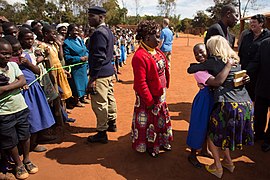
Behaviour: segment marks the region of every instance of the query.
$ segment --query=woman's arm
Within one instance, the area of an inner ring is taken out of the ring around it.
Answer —
[[[63,49],[64,57],[66,62],[71,63],[78,63],[82,61],[84,61],[84,59],[80,59],[84,57],[76,56],[75,56],[71,54],[71,50],[69,46],[65,43],[64,42]]]
[[[228,61],[225,66],[219,74],[215,77],[213,76],[209,77],[209,78],[206,82],[207,85],[215,87],[218,87],[222,85],[226,79],[231,69],[232,65],[235,62],[231,61],[228,60]]]

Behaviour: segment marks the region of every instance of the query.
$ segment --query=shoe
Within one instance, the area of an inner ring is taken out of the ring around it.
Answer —
[[[170,144],[166,144],[168,145],[162,146],[160,148],[161,150],[168,151],[172,151],[172,148]]]
[[[117,74],[121,74],[122,73],[118,71]]]
[[[73,123],[77,120],[73,118],[68,118],[65,122],[70,123],[68,122]]]
[[[90,100],[85,99],[81,99],[83,100],[80,100],[80,102],[86,104],[90,104]]]
[[[126,65],[126,62],[124,60],[123,64]]]
[[[222,161],[221,162],[222,167],[223,167],[228,170],[229,170],[232,174],[235,168],[235,165],[233,164],[228,164]]]
[[[265,142],[264,142],[261,147],[262,151],[264,152],[268,152],[270,149],[270,144],[269,144]]]
[[[28,162],[24,164],[25,168],[28,172],[30,174],[34,174],[38,172],[38,167],[34,164],[32,162]]]
[[[192,155],[190,155],[188,156],[188,160],[194,167],[198,168],[202,168],[203,166],[198,160],[196,156]]]
[[[32,150],[35,152],[43,152],[47,151],[47,148],[43,146],[39,145],[38,145]]]
[[[85,105],[80,102],[79,102],[74,106],[79,107],[85,107]]]
[[[49,135],[42,135],[38,137],[38,143],[49,143],[56,140],[57,138],[57,136],[52,134],[47,134]]]
[[[29,177],[29,174],[24,165],[23,165],[19,167],[18,165],[15,169],[15,175],[17,179],[25,179]]]
[[[98,133],[92,136],[88,136],[87,141],[91,143],[101,143],[105,144],[108,143],[108,139],[106,131],[98,131]]]
[[[107,131],[110,132],[117,132],[116,121],[114,120],[112,120],[108,122],[108,127]]]
[[[212,169],[211,170],[209,165],[205,165],[205,169],[210,173],[214,175],[219,178],[221,178],[223,174],[223,168],[217,169],[219,168]]]
[[[148,149],[147,151],[150,156],[154,158],[157,158],[158,156],[158,154],[153,151],[154,150]]]

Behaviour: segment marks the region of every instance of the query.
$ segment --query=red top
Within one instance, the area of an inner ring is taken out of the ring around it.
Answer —
[[[168,89],[169,85],[169,80],[170,78],[167,61],[164,62],[166,62],[165,67],[165,74],[161,74],[166,77],[165,78],[166,82],[165,83],[161,83],[161,79],[164,80],[160,76],[158,72],[157,64],[155,59],[159,56],[149,54],[144,48],[140,47],[139,47],[137,51],[135,53],[132,60],[132,64],[134,77],[134,89],[142,99],[148,107],[154,104],[154,97],[160,97],[163,93],[163,88],[166,88],[161,84],[165,84]],[[156,48],[157,53],[161,56],[159,57],[166,59],[165,55],[158,49]]]

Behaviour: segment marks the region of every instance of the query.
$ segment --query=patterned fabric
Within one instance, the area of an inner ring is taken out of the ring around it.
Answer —
[[[252,102],[233,103],[229,102],[223,102],[215,104],[212,114],[210,118],[209,127],[209,134],[208,134],[210,138],[217,147],[221,147],[224,151],[226,147],[233,151],[235,148],[242,149],[243,144],[246,145],[254,145],[254,138],[253,115],[253,107]]]
[[[165,100],[166,94],[166,87],[165,68],[166,62],[158,52],[153,58],[156,63],[159,76],[163,89],[163,95],[159,97],[153,97],[155,104],[153,109],[147,109],[147,106],[142,98],[136,92],[136,99],[132,123],[132,129],[131,133],[132,141],[132,145],[133,149],[139,152],[144,152],[148,149],[152,149],[158,155],[160,146],[165,146],[169,145],[173,138],[171,125],[168,107]]]

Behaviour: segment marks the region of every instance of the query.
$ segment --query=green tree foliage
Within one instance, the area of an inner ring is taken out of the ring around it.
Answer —
[[[46,15],[45,10],[45,2],[47,1],[43,0],[26,0],[26,4],[25,9],[27,13],[28,18],[31,19],[40,19],[38,20],[44,19]]]
[[[106,23],[111,24],[109,25],[126,24],[126,20],[128,11],[125,7],[121,8],[120,7],[117,0],[108,0],[107,2],[103,3],[103,6],[106,10],[107,11],[106,16]]]
[[[180,30],[184,32],[186,29],[192,28],[192,19],[186,18],[181,21],[181,26]]]
[[[211,24],[218,21],[220,19],[220,15],[221,9],[224,5],[232,4],[236,6],[234,7],[238,7],[238,3],[237,1],[239,0],[214,0],[215,5],[213,6],[211,6],[205,10],[210,13],[210,17],[212,22],[211,23]]]
[[[158,9],[159,9],[161,13],[160,14],[161,16],[170,17],[172,13],[176,6],[176,0],[158,0]]]
[[[197,11],[196,15],[195,15],[193,20],[192,21],[192,26],[195,27],[202,27],[204,28],[210,25],[209,23],[209,19],[208,15],[203,12],[205,11]]]

